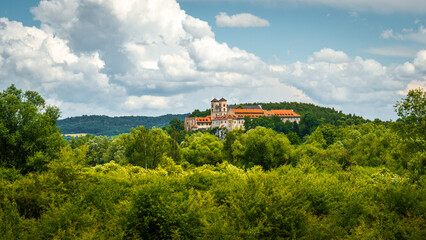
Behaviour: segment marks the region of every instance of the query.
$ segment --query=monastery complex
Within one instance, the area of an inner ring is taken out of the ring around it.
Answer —
[[[215,97],[211,102],[211,115],[204,117],[189,117],[185,118],[185,131],[205,130],[215,128],[223,128],[231,131],[237,128],[244,129],[244,119],[247,115],[251,119],[262,117],[270,118],[274,116],[280,117],[283,122],[290,121],[299,123],[300,119],[300,115],[296,114],[293,110],[272,110],[268,111],[262,109],[261,105],[253,106],[227,105],[227,99],[222,98],[218,101]]]

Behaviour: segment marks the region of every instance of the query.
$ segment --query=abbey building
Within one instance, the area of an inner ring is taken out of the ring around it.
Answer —
[[[247,115],[250,119],[262,117],[270,118],[274,116],[280,117],[283,122],[287,121],[296,122],[300,122],[300,115],[296,114],[293,110],[263,110],[260,105],[254,106],[228,105],[226,99],[222,98],[218,101],[215,97],[211,102],[211,115],[204,117],[189,117],[185,118],[185,131],[204,130],[215,128],[223,128],[229,131],[238,128],[244,129],[244,119]]]

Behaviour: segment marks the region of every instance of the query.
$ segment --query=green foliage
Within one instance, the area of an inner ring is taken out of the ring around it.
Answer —
[[[23,227],[23,221],[17,208],[17,204],[15,202],[11,202],[8,198],[0,199],[0,231],[2,239],[19,239],[28,238],[28,234],[22,231]]]
[[[204,197],[189,189],[182,189],[179,183],[171,179],[168,181],[163,181],[159,180],[154,183],[143,186],[138,191],[133,198],[132,205],[127,218],[128,220],[126,225],[128,237],[147,239],[192,239],[201,237],[205,226],[205,218],[207,218],[209,213],[206,208],[209,203],[208,195]]]
[[[59,114],[59,109],[46,105],[44,99],[37,93],[33,91],[27,91],[24,93],[12,85],[0,94],[0,166],[17,169],[25,173],[44,170],[46,165],[52,158],[56,157],[59,150],[64,143],[60,134],[55,124]]]
[[[355,167],[350,171],[324,172],[301,163],[294,167],[287,165],[266,172],[257,167],[245,171],[226,163],[215,166],[207,165],[190,170],[145,170],[140,167],[118,165],[113,162],[94,168],[85,168],[73,163],[78,156],[66,150],[58,163],[51,164],[50,170],[25,176],[12,182],[0,181],[0,229],[2,236],[8,239],[44,239],[48,238],[63,239],[131,239],[135,238],[162,239],[192,239],[196,238],[219,239],[325,239],[372,238],[391,239],[420,239],[424,236],[425,190],[423,184],[413,184],[406,178],[383,168]]]
[[[72,149],[76,149],[86,144],[92,139],[96,136],[92,135],[88,134],[88,135],[80,137],[71,137],[71,139],[69,141],[69,145],[70,145]]]
[[[196,109],[188,116],[191,117],[205,117],[209,115],[211,115],[211,109],[206,109],[205,111],[201,111],[197,109]]]
[[[402,118],[400,119],[409,123],[413,122],[420,123],[425,120],[426,116],[426,93],[423,89],[419,88],[415,89],[409,91],[407,97],[403,101],[399,102],[395,105],[398,116]]]
[[[247,116],[245,116],[244,121],[244,126],[246,131],[251,130],[249,129],[254,129],[257,127],[261,127],[270,128],[279,133],[282,133],[287,134],[291,132],[299,132],[299,127],[297,123],[298,122],[291,122],[289,121],[283,122],[280,117],[276,116],[271,117],[273,118],[262,117],[251,119]]]
[[[247,168],[257,165],[261,166],[266,170],[277,167],[291,161],[293,149],[290,142],[284,134],[277,134],[274,130],[261,127],[256,128],[247,132],[247,138],[245,142],[245,150],[243,160],[243,165]]]
[[[251,122],[251,127],[247,129],[254,129],[259,126],[261,127],[272,128],[274,127],[273,120],[271,119],[266,118],[268,117],[260,116],[262,117],[252,119]]]
[[[302,142],[300,138],[296,132],[291,132],[286,135],[289,140],[290,141],[292,145],[300,145]]]
[[[397,114],[400,118],[399,122],[395,123],[394,127],[404,139],[407,145],[407,151],[411,151],[413,152],[426,150],[426,93],[423,89],[419,89],[409,90],[407,97],[403,101],[399,102],[395,105]]]
[[[214,165],[221,162],[223,158],[222,151],[223,145],[218,138],[213,135],[209,133],[203,133],[199,132],[186,137],[184,143],[183,141],[181,145],[182,149],[182,155],[184,160],[191,164],[196,166],[200,166],[204,164],[210,164]]]
[[[103,137],[97,136],[87,142],[88,150],[87,156],[89,164],[92,165],[103,164],[105,159],[103,156],[106,151],[109,147],[110,143],[108,138],[104,136]]]
[[[6,168],[0,167],[0,179],[4,179],[10,181],[14,181],[22,178],[20,171],[13,168]]]
[[[244,156],[244,144],[245,146],[246,135],[242,129],[236,129],[232,131],[227,133],[224,141],[223,146],[224,158],[229,162],[237,166],[242,166],[242,160]]]
[[[157,167],[161,160],[165,156],[177,159],[180,153],[177,147],[177,143],[167,135],[165,131],[161,129],[155,129],[149,130],[141,126],[141,127],[132,130],[127,140],[125,148],[124,153],[129,163],[135,165],[153,169]]]
[[[247,132],[248,131],[252,129],[256,128],[256,127],[253,123],[251,118],[247,115],[244,118],[244,128]]]
[[[315,130],[318,125],[319,127],[319,123],[316,117],[313,113],[306,113],[301,116],[300,125],[300,133],[301,137],[308,135],[309,135]]]
[[[170,119],[169,126],[165,127],[163,127],[163,130],[167,131],[171,138],[178,143],[181,143],[184,139],[187,134],[187,133],[184,128],[184,121],[182,121],[177,118]]]
[[[169,123],[169,127],[173,130],[177,131],[181,131],[184,130],[184,121],[181,121],[181,120],[177,118],[172,118],[174,119],[171,119]]]

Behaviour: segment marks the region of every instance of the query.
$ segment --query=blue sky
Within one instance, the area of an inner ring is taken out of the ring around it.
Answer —
[[[86,114],[125,115],[154,115],[189,112],[196,108],[207,109],[212,97],[226,97],[230,103],[272,101],[302,101],[335,108],[369,118],[396,119],[392,105],[404,96],[408,89],[425,86],[426,77],[426,2],[418,0],[399,1],[393,0],[350,0],[346,1],[328,0],[248,0],[177,0],[114,1],[68,0],[33,1],[23,0],[0,0],[0,88],[4,89],[12,83],[23,89],[37,90],[52,104],[59,106],[64,117]]]
[[[416,52],[425,46],[411,42],[402,43],[394,39],[384,39],[380,37],[381,33],[386,30],[391,29],[398,31],[409,28],[416,29],[426,22],[425,14],[399,13],[384,13],[364,12],[347,9],[337,9],[330,6],[315,5],[311,6],[304,5],[278,4],[269,6],[261,3],[222,2],[194,1],[180,1],[181,6],[188,14],[209,22],[216,35],[217,41],[226,42],[231,46],[236,46],[254,53],[259,56],[265,61],[273,63],[277,61],[288,63],[300,60],[306,60],[313,52],[326,47],[341,50],[353,56],[357,55],[374,58],[385,64],[406,62],[411,59],[407,57],[384,56],[370,53],[368,49],[394,45],[411,47]],[[260,17],[269,21],[271,26],[263,28],[224,28],[215,26],[215,16],[220,12],[226,12],[230,15],[246,12]]]

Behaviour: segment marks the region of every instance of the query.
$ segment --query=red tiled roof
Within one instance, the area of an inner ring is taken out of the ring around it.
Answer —
[[[264,115],[268,117],[272,116],[273,115],[272,111],[264,111]]]
[[[246,116],[247,116],[251,118],[256,118],[264,116],[267,117],[271,117],[275,115],[276,116],[284,118],[286,117],[290,118],[291,117],[301,117],[292,110],[278,110],[264,111],[260,109],[233,109],[234,115],[229,115],[219,116],[212,120],[217,120],[238,119],[242,119]]]
[[[263,116],[263,110],[261,109],[234,109],[232,110],[236,115],[241,114],[262,114]]]
[[[205,117],[197,117],[196,119],[198,124],[199,121],[200,122],[204,122],[211,123],[211,116],[209,115]]]
[[[282,117],[299,117],[301,116],[297,114],[292,110],[271,110],[271,111],[273,114],[274,115]]]

